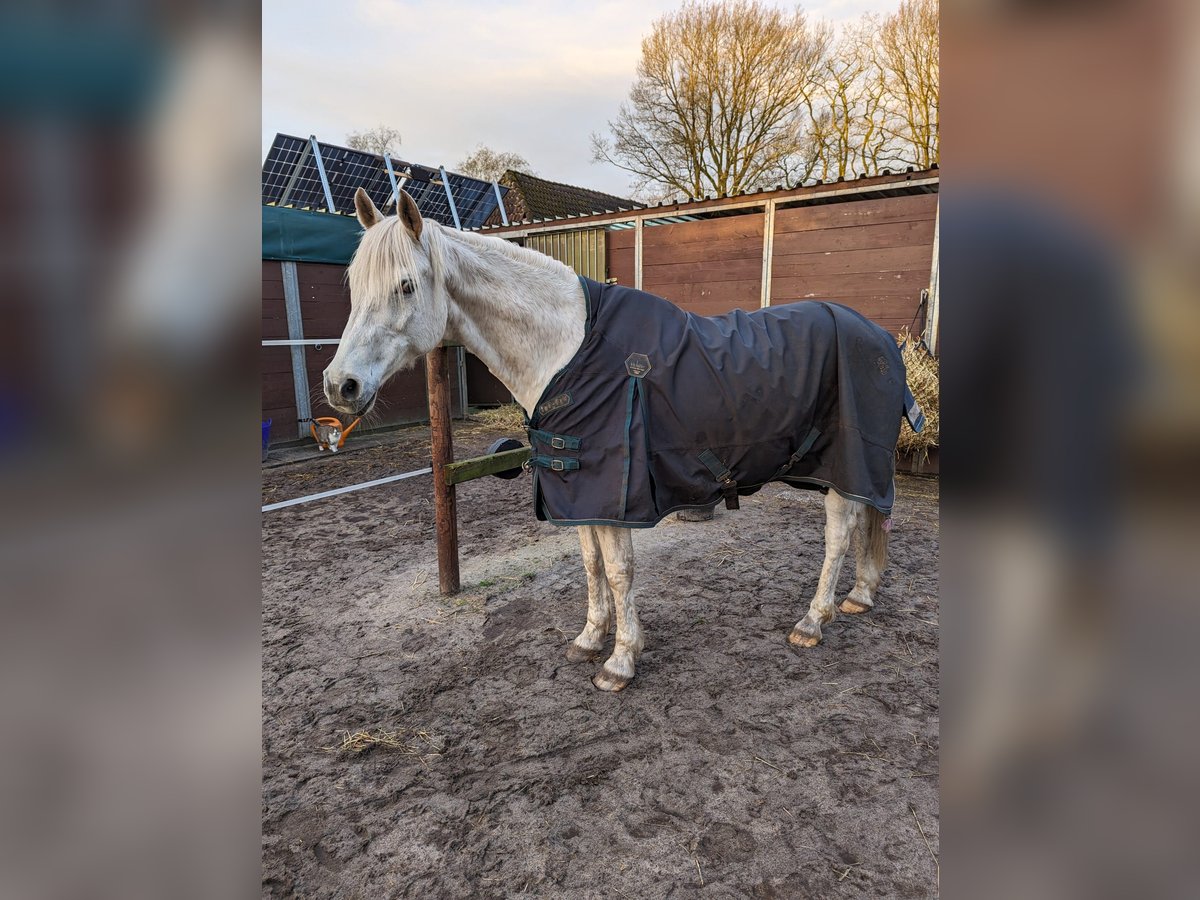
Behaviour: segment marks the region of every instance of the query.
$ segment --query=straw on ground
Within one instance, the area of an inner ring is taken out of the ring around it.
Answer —
[[[372,730],[346,731],[340,745],[322,748],[331,752],[361,753],[371,748],[382,748],[420,757],[424,761],[426,757],[439,755],[445,750],[444,745],[424,730],[407,731],[403,729],[392,730],[380,728]]]

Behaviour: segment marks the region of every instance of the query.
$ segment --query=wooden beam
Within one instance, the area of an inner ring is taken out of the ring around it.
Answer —
[[[426,355],[426,366],[431,436],[431,450],[434,488],[434,503],[440,592],[444,596],[456,594],[460,588],[455,487],[446,478],[446,466],[453,461],[451,422],[451,402],[449,372],[449,351],[442,345]]]
[[[641,291],[643,284],[643,246],[644,221],[641,217],[635,220],[634,274],[634,287]]]
[[[303,328],[303,319],[296,261],[285,260],[280,263],[292,367],[292,372],[299,438],[308,437],[311,415],[310,392],[307,374]]]
[[[926,325],[924,338],[929,349],[935,356],[938,352],[938,345],[940,310],[940,202],[940,195],[935,220],[929,295],[929,304],[926,311]]]
[[[767,202],[764,212],[763,245],[761,279],[762,277],[760,306],[765,308],[771,305],[772,273],[776,204],[773,200]]]
[[[530,448],[526,447],[458,461],[445,465],[445,480],[447,484],[453,485],[511,469],[517,469],[529,459],[531,454]]]

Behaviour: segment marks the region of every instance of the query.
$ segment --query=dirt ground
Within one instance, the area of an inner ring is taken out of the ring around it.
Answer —
[[[936,480],[900,476],[889,565],[873,612],[859,617],[838,616],[816,649],[792,653],[784,641],[814,592],[822,556],[822,495],[773,485],[706,523],[668,522],[634,534],[639,606],[647,641],[635,681],[619,695],[599,693],[588,681],[600,663],[571,664],[563,651],[585,621],[586,587],[575,532],[535,521],[528,478],[477,480],[458,489],[464,592],[448,601],[438,598],[430,479],[425,476],[263,515],[263,895],[272,898],[703,897],[930,897],[938,884],[938,501]],[[382,446],[264,470],[264,504],[428,465],[428,430],[414,427]],[[455,433],[458,459],[483,451],[500,432],[467,423]],[[850,564],[843,570],[839,596],[853,583]]]

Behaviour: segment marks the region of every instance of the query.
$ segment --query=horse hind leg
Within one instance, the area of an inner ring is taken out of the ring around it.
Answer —
[[[833,620],[835,612],[834,597],[838,579],[862,505],[856,501],[847,500],[831,488],[826,494],[825,558],[814,597],[804,618],[795,625],[788,637],[788,641],[792,646],[807,647],[816,646],[822,638],[821,626]]]
[[[566,657],[573,662],[593,661],[600,654],[613,620],[614,610],[613,596],[606,576],[603,554],[593,526],[580,526],[578,530],[581,544],[581,552],[587,580],[588,592],[587,622],[579,635],[567,646]]]
[[[863,506],[856,529],[856,580],[853,588],[839,606],[840,611],[846,614],[862,614],[874,606],[873,598],[878,587],[887,561],[887,550],[888,534],[885,528],[885,517],[873,507]]]

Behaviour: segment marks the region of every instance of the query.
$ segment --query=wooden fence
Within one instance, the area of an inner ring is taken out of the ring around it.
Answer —
[[[834,300],[856,309],[894,334],[915,320],[923,292],[936,282],[933,276],[939,176],[935,170],[703,201],[487,229],[483,231],[543,249],[555,246],[546,236],[606,227],[607,278],[660,295],[697,314],[708,315],[811,299]],[[917,316],[917,330],[925,329],[927,315]]]

